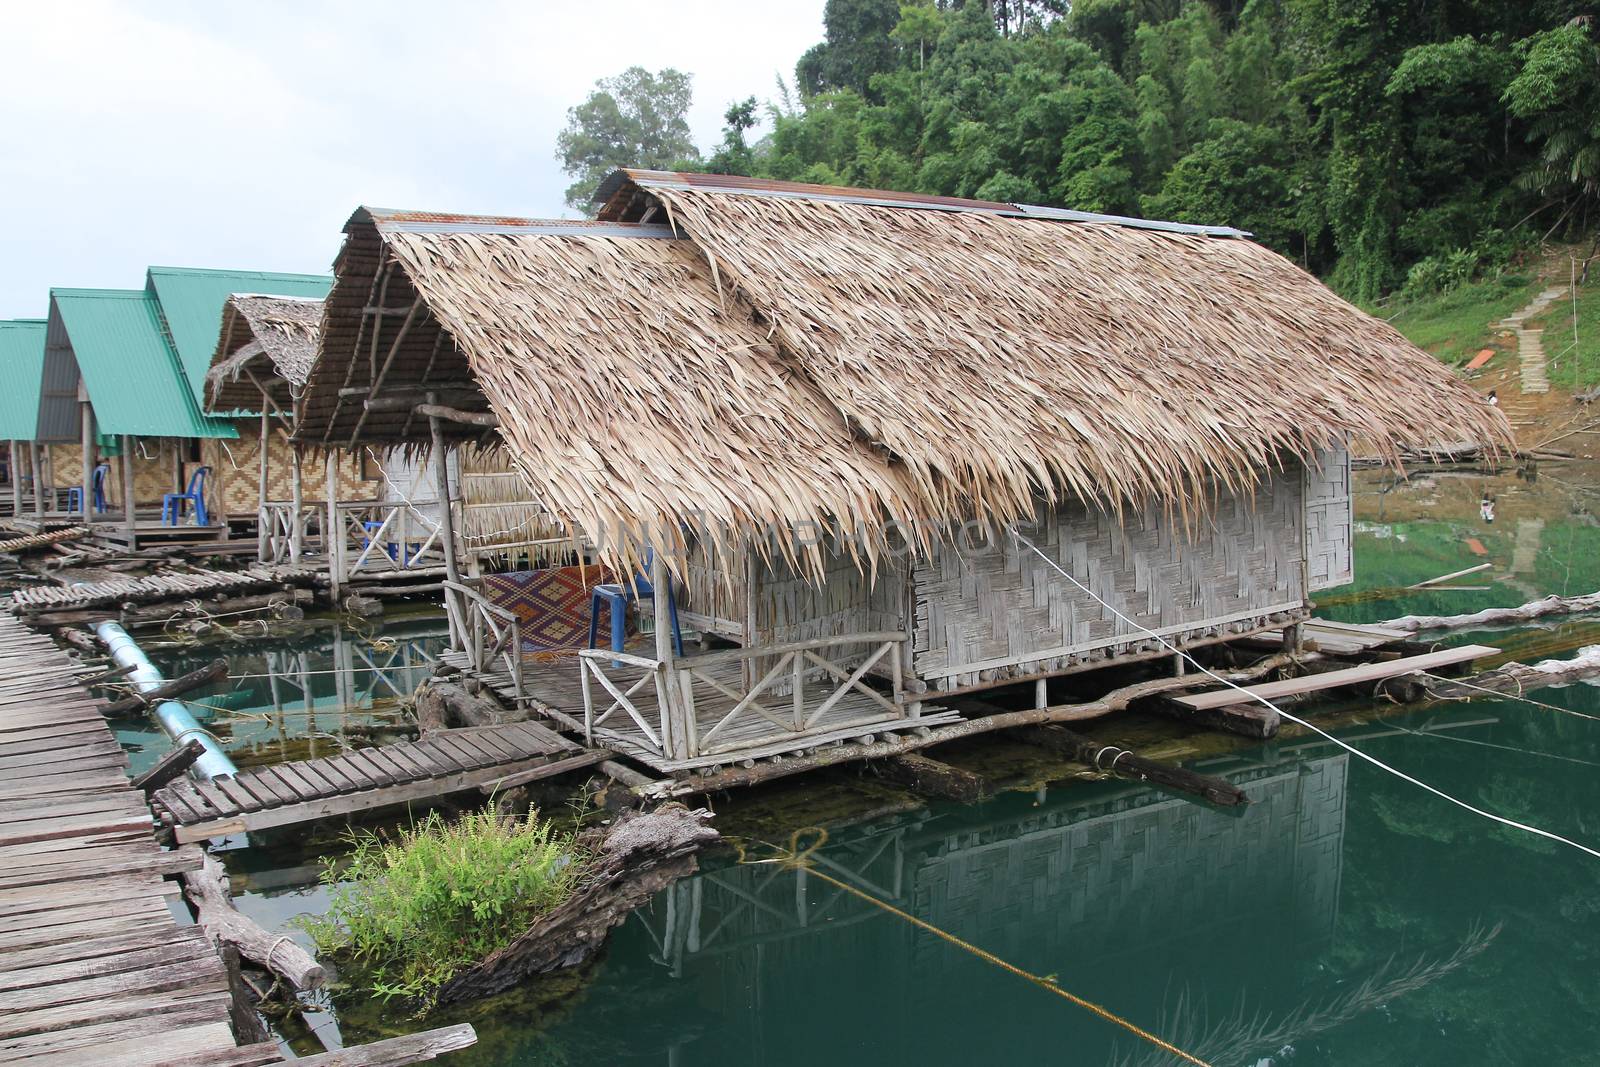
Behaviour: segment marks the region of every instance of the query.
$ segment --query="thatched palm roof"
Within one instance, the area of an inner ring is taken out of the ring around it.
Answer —
[[[321,298],[291,297],[252,294],[231,294],[224,305],[221,330],[211,365],[205,376],[206,410],[215,413],[260,409],[262,386],[283,411],[293,410],[294,399],[305,385],[316,359],[323,302]]]
[[[595,224],[362,211],[351,219],[324,325],[323,355],[309,383],[299,437],[326,444],[422,441],[426,421],[360,401],[380,373],[384,391],[454,391],[454,406],[492,410],[520,470],[555,515],[590,532],[703,519],[737,528],[836,520],[850,527],[968,515],[1006,520],[1030,513],[1036,495],[1074,494],[1113,503],[1157,497],[1186,512],[1211,486],[1248,484],[1281,459],[1361,435],[1387,454],[1441,440],[1508,441],[1504,420],[1431,358],[1282,258],[1228,231],[1114,220],[1023,207],[692,176],[625,172]]]

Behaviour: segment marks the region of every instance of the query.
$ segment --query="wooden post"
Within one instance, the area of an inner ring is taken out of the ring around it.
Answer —
[[[186,488],[184,480],[184,465],[182,453],[182,438],[171,438],[167,440],[173,448],[173,491],[179,493],[184,492]]]
[[[303,543],[304,525],[302,517],[303,499],[303,482],[302,461],[299,447],[291,442],[290,446],[291,460],[291,510],[290,533],[290,554],[292,562],[298,564],[302,556],[304,547]],[[333,480],[336,488],[337,482],[336,476]],[[336,475],[336,466],[332,473]]]
[[[81,470],[82,514],[86,523],[91,521],[93,512],[94,425],[94,413],[89,401],[80,401],[82,454]]]
[[[442,535],[445,551],[446,578],[455,583],[460,581],[448,469],[448,460],[441,421],[437,415],[428,415],[429,420],[440,508]],[[436,403],[435,394],[429,392],[426,401],[431,405]]]
[[[269,492],[269,466],[268,455],[270,439],[270,415],[264,409],[260,418],[260,437],[259,441],[260,455],[258,482],[258,561],[265,562],[269,560],[269,546],[271,538],[271,518],[267,504]]]
[[[330,593],[336,606],[340,600],[343,558],[342,549],[344,538],[337,507],[338,485],[335,452],[330,448],[325,455],[326,523],[324,537],[330,577]]]
[[[29,449],[33,481],[34,509],[36,516],[42,517],[45,512],[45,481],[41,456],[41,447],[37,442],[29,443]]]
[[[652,603],[654,619],[655,658],[664,665],[663,690],[668,706],[663,710],[664,718],[693,714],[687,701],[683,700],[675,665],[668,598],[670,577],[664,562],[663,553],[658,550],[651,553],[649,580],[653,591]],[[667,754],[687,759],[689,731],[680,721],[669,728],[678,751]]]
[[[21,459],[22,455],[21,442],[14,439],[10,443],[10,473],[12,482],[13,510],[13,517],[20,517],[23,510],[23,476]]]
[[[133,467],[133,437],[125,434],[120,436],[121,452],[119,463],[121,477],[124,515],[123,520],[124,531],[130,550],[137,550],[137,524],[135,504],[135,481]]]

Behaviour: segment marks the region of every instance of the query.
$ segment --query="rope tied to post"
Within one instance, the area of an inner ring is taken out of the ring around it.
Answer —
[[[1198,1067],[1213,1067],[1208,1062],[1183,1050],[1104,1007],[1062,988],[1054,977],[1034,974],[846,882],[822,870],[813,863],[812,857],[828,840],[828,831],[820,827],[804,827],[793,832],[786,849],[761,840],[757,842],[775,853],[771,858],[750,860],[741,840],[731,838],[741,865],[775,865],[784,870],[801,870],[961,949],[998,968],[1065,1000],[1130,1033],[1175,1057]]]

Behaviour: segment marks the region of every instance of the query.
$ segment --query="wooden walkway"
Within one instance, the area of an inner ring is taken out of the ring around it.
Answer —
[[[74,664],[49,639],[28,630],[11,617],[0,616],[0,1062],[27,1058],[42,1065],[167,1064],[185,1062],[247,1065],[274,1062],[282,1058],[271,1044],[238,1049],[229,1023],[230,993],[224,966],[200,927],[179,925],[169,907],[179,888],[164,875],[201,866],[197,849],[163,850],[153,838],[151,814],[142,794],[129,787],[123,754],[93,700],[77,683]]]
[[[606,750],[587,750],[538,723],[524,723],[437,731],[420,740],[351,751],[341,756],[251,768],[234,777],[222,777],[203,783],[182,779],[156,792],[151,799],[158,817],[171,826],[179,843],[292,824],[410,801],[421,801],[469,788],[491,791],[599,763],[614,754]]]
[[[37,612],[111,607],[128,602],[139,603],[222,593],[279,588],[285,585],[310,583],[314,573],[307,568],[264,566],[252,566],[242,570],[153,575],[146,577],[134,577],[68,586],[48,586],[16,590],[11,597],[12,605],[20,611]]]

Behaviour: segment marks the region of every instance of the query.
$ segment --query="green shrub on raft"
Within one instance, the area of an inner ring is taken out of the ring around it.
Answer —
[[[382,997],[407,996],[430,1002],[437,989],[458,971],[511,942],[539,918],[570,899],[585,866],[571,835],[557,833],[532,812],[525,817],[500,815],[491,807],[447,822],[435,811],[393,840],[366,831],[352,835],[353,853],[337,863],[325,859],[322,881],[331,888],[331,905],[325,916],[300,919],[321,953],[347,956],[364,967],[373,992]]]

